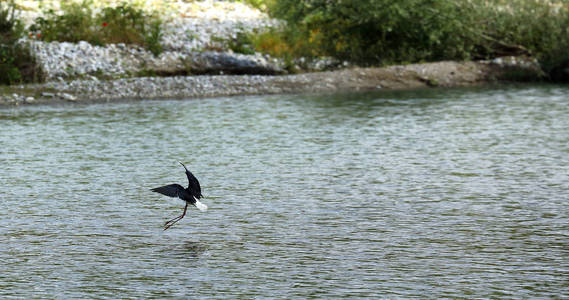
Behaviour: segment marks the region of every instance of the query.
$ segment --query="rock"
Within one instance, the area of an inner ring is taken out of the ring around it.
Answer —
[[[78,46],[78,48],[84,52],[88,52],[86,51],[90,50],[91,46],[88,42],[82,41],[80,41],[77,46]]]
[[[63,99],[69,101],[77,101],[77,97],[74,96],[70,94],[66,93],[58,93],[58,96]]]
[[[308,60],[302,56],[302,58],[296,59],[295,62],[298,65],[303,69],[309,71],[325,71],[330,70],[337,69],[343,66],[346,67],[350,64],[344,61],[344,62],[341,61],[332,57],[327,57],[317,58]]]
[[[261,55],[251,55],[211,52],[204,52],[200,53],[192,53],[183,61],[192,74],[232,74],[237,75],[250,74],[273,75],[285,73],[284,69],[278,65],[267,60]]]

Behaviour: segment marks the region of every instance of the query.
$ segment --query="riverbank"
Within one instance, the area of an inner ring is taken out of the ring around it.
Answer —
[[[260,53],[249,55],[234,53],[229,47],[229,42],[241,33],[278,26],[279,21],[269,18],[265,13],[241,3],[208,0],[188,3],[178,2],[160,11],[168,22],[164,23],[162,41],[164,52],[157,56],[137,45],[113,44],[95,46],[88,43],[46,42],[34,39],[35,35],[31,33],[22,43],[27,43],[46,83],[6,86],[0,86],[0,106],[11,106],[75,102],[85,103],[143,99],[195,98],[237,95],[280,94],[287,93],[324,93],[340,91],[359,91],[464,86],[541,77],[543,73],[536,60],[528,57],[509,57],[477,62],[442,62],[373,68],[356,68],[347,63],[327,58],[306,63],[299,61],[291,68],[285,68],[283,61]],[[19,13],[29,26],[41,13],[34,1],[20,1],[20,6],[29,8]],[[288,74],[291,69],[297,74]]]
[[[394,66],[382,68],[356,68],[333,71],[288,75],[265,76],[261,75],[217,75],[127,78],[108,80],[100,80],[95,78],[67,81],[55,81],[42,84],[19,85],[1,88],[0,106],[13,106],[35,104],[111,102],[125,100],[192,98],[243,95],[306,93],[324,93],[346,91],[356,91],[416,89],[431,87],[452,87],[476,85],[539,76],[540,71],[536,63],[531,60],[521,60],[517,58],[475,62],[443,62]]]

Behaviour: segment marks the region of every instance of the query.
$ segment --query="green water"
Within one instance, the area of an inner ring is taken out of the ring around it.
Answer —
[[[5,298],[280,298],[284,299],[313,297],[396,298],[569,298],[569,86],[531,86],[487,89],[443,90],[362,94],[276,96],[140,102],[81,106],[42,106],[0,110],[0,187],[0,297]],[[203,213],[194,208],[187,217],[165,232],[162,223],[180,214],[185,203],[150,192],[150,188],[172,183],[187,184],[179,161],[183,161],[200,180],[209,210]]]

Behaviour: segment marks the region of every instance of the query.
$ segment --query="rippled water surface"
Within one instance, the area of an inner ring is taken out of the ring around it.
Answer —
[[[0,297],[115,298],[213,297],[217,298],[374,297],[404,298],[445,297],[569,297],[569,87],[532,86],[496,89],[441,90],[363,94],[246,97],[173,101],[156,101],[80,106],[31,107],[0,110],[0,201]],[[162,231],[163,222],[180,214],[185,203],[150,192],[150,188],[172,183],[187,184],[180,161],[184,162],[200,180],[209,210],[203,213],[194,208],[188,216],[167,231]]]

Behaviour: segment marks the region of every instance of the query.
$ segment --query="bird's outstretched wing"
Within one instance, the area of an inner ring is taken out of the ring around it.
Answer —
[[[177,184],[171,184],[164,186],[160,187],[151,189],[151,191],[155,192],[171,197],[177,197],[182,198],[182,195],[187,192],[185,190],[181,185]]]
[[[192,193],[192,194],[198,198],[202,197],[201,192],[201,188],[199,182],[195,176],[190,172],[182,162],[179,163],[184,167],[188,180],[189,184],[188,183],[188,188]]]

